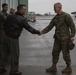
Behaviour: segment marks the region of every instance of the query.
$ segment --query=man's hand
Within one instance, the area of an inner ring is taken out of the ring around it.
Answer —
[[[42,35],[42,31],[41,33],[38,29],[37,31],[39,33],[37,33],[39,36]]]
[[[39,35],[42,35],[43,33],[41,31]]]
[[[38,30],[37,29],[37,34],[40,35],[41,35],[41,32]]]

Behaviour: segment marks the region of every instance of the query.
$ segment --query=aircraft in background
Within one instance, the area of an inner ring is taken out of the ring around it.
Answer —
[[[76,12],[71,12],[72,15],[73,13],[76,19]]]

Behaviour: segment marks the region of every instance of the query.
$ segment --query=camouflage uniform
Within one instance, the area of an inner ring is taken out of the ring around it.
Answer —
[[[75,26],[73,21],[70,15],[64,12],[63,12],[59,15],[57,14],[52,20],[48,26],[44,29],[42,31],[43,35],[44,34],[48,32],[55,26],[55,33],[54,37],[55,39],[52,53],[53,59],[52,60],[54,64],[55,62],[55,65],[58,61],[60,52],[62,51],[64,60],[65,60],[67,65],[70,65],[71,63],[70,52],[68,48],[68,45],[69,41],[68,43],[69,38],[76,36],[75,35]]]

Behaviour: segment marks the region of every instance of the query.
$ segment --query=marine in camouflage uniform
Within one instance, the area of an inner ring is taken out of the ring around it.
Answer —
[[[75,26],[73,21],[70,15],[62,11],[61,14],[57,14],[51,21],[49,25],[44,29],[40,32],[43,34],[44,34],[48,32],[55,26],[55,32],[54,39],[55,37],[54,44],[52,54],[53,58],[52,59],[53,64],[55,64],[55,67],[59,59],[60,52],[62,51],[63,55],[63,59],[64,59],[68,67],[71,63],[70,52],[68,48],[69,39],[75,36]],[[47,68],[49,69],[45,69],[48,71],[50,71],[50,68]],[[58,71],[56,69],[56,66],[54,71]]]

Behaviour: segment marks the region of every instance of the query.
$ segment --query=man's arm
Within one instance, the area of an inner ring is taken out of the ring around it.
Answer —
[[[68,26],[69,24],[70,30],[70,38],[73,42],[74,41],[75,31],[75,25],[73,21],[73,20],[70,15],[67,15],[66,19]]]
[[[40,35],[40,31],[35,29],[29,25],[27,21],[25,20],[24,20],[20,23],[23,23],[21,25],[27,30],[33,34],[37,34]]]
[[[0,15],[0,23],[3,22],[5,21],[3,20],[5,20],[3,15],[1,13]]]
[[[42,34],[48,33],[54,26],[53,20],[52,20],[47,27],[42,30],[41,33]]]
[[[70,36],[71,38],[75,36],[75,25],[73,21],[73,20],[70,15],[67,17],[67,22],[69,26],[71,31]]]

